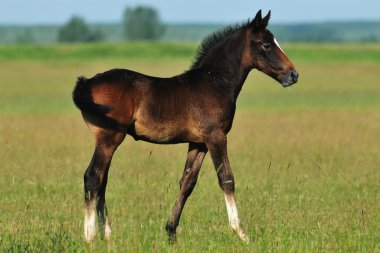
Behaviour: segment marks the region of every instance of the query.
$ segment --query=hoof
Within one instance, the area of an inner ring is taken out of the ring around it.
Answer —
[[[169,234],[168,236],[168,240],[169,244],[175,244],[177,241],[176,234]]]
[[[111,238],[112,232],[110,227],[109,224],[106,224],[105,229],[105,233],[104,237],[107,242],[111,242]]]
[[[85,230],[84,238],[85,242],[89,244],[95,239],[95,233],[90,232],[86,231]]]
[[[244,243],[249,244],[250,244],[250,240],[248,236],[245,234],[241,234],[243,235],[239,235],[239,237]]]
[[[250,242],[250,240],[246,233],[240,228],[237,230],[235,230],[236,233],[241,240],[243,242],[247,244],[251,243]]]
[[[171,226],[168,224],[167,223],[165,228],[166,230],[167,231],[169,244],[173,244],[176,243],[176,229]]]
[[[89,215],[87,215],[85,216],[84,227],[84,238],[86,243],[90,243],[95,239],[96,235],[95,216],[95,212],[93,212]]]

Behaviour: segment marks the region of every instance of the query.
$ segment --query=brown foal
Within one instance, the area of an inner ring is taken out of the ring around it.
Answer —
[[[182,74],[168,78],[153,77],[125,69],[113,69],[88,79],[80,77],[73,92],[73,100],[82,113],[84,119],[94,136],[96,145],[92,159],[84,175],[85,209],[84,236],[88,243],[95,238],[96,214],[98,215],[99,227],[102,238],[111,239],[111,230],[105,202],[105,196],[108,172],[113,154],[127,134],[138,140],[161,144],[189,143],[187,158],[180,186],[179,194],[166,225],[166,229],[171,241],[175,240],[176,231],[184,205],[194,188],[205,155],[209,151],[215,167],[220,186],[224,193],[227,209],[229,222],[232,228],[242,240],[248,242],[249,238],[241,227],[234,196],[235,184],[227,152],[227,135],[232,126],[236,105],[236,101],[243,84],[251,70],[255,68],[272,77],[286,87],[297,82],[298,74],[294,66],[282,50],[271,32],[267,28],[270,12],[263,18],[260,10],[253,20],[241,25],[228,27],[221,31],[215,33],[203,41],[195,61],[189,70]]]

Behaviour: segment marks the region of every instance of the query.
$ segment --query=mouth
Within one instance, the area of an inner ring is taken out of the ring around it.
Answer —
[[[297,83],[299,75],[297,71],[295,70],[291,70],[284,76],[283,80],[280,81],[281,85],[285,88],[290,86],[296,83]]]
[[[297,81],[293,82],[294,81],[284,81],[286,82],[281,82],[282,87],[286,88],[291,86],[296,83],[297,83]]]

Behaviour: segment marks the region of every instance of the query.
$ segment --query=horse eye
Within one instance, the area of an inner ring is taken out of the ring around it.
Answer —
[[[264,42],[262,45],[265,50],[269,50],[271,48],[271,44],[268,42]]]

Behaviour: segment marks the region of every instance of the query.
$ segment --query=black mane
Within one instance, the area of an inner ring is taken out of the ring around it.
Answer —
[[[214,48],[224,42],[234,33],[239,30],[246,27],[250,22],[249,19],[248,21],[242,24],[238,24],[230,25],[226,27],[222,28],[215,32],[207,36],[201,43],[198,49],[192,65],[190,69],[195,69],[200,67],[202,62],[207,54]]]

